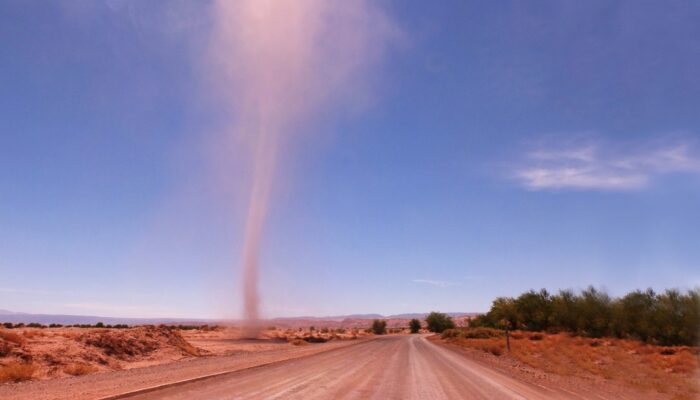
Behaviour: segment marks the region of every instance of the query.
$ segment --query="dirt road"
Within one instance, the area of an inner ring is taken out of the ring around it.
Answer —
[[[467,358],[446,348],[427,341],[424,336],[413,335],[409,336],[389,336],[353,346],[285,362],[191,383],[184,384],[130,397],[134,399],[354,399],[566,399],[601,398],[578,395],[562,390],[522,382]]]

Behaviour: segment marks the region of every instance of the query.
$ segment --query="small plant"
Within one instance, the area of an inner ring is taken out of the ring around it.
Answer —
[[[67,365],[64,369],[65,373],[70,375],[77,376],[86,375],[97,371],[97,367],[83,363],[73,363]]]
[[[22,345],[24,342],[24,338],[18,334],[16,333],[3,330],[0,330],[0,339],[2,339],[9,342],[12,342],[18,345]]]
[[[419,320],[417,319],[411,319],[409,323],[410,332],[413,334],[417,333],[419,332],[421,328],[421,324]]]
[[[4,342],[0,342],[0,357],[4,357],[10,354],[12,348],[8,342],[2,341]]]
[[[386,334],[386,321],[384,320],[380,320],[376,319],[372,321],[371,332],[377,335],[381,335]]]
[[[488,328],[480,327],[478,328],[472,328],[468,329],[463,332],[463,337],[471,339],[486,339],[494,337],[499,337],[503,336],[503,331],[492,328]]]
[[[462,336],[462,332],[460,330],[456,329],[445,329],[441,334],[441,339],[457,338]]]
[[[0,368],[0,382],[19,382],[28,380],[32,379],[33,376],[37,368],[33,364],[27,363],[22,363],[14,362]]]

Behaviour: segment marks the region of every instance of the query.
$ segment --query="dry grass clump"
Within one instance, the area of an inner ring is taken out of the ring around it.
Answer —
[[[63,371],[67,374],[75,376],[79,376],[89,374],[97,371],[97,367],[88,364],[82,363],[71,363],[64,367]]]
[[[91,332],[80,336],[78,340],[88,345],[102,349],[106,355],[115,357],[121,359],[126,359],[137,356],[144,356],[149,354],[168,345],[176,348],[186,354],[196,356],[200,355],[199,350],[184,339],[178,331],[167,327],[144,326],[139,328],[112,330],[107,329],[96,332]]]
[[[0,329],[0,339],[4,340],[5,341],[14,343],[18,345],[23,345],[25,341],[23,337],[16,333],[4,329]]]
[[[476,328],[460,328],[448,329],[444,331],[441,336],[443,339],[450,338],[482,339],[485,339],[497,337],[502,337],[505,333],[502,331],[497,329],[482,327],[478,327]]]
[[[505,337],[495,337],[478,339],[461,336],[444,339],[448,342],[498,355],[505,354],[535,368],[551,373],[589,378],[595,376],[619,382],[642,389],[675,395],[677,399],[696,398],[700,393],[700,384],[697,379],[699,365],[698,356],[700,350],[696,347],[680,346],[666,347],[647,344],[635,340],[607,338],[601,339],[593,339],[573,336],[568,334],[548,334],[517,331],[511,335],[511,353],[505,351]]]
[[[9,331],[4,329],[0,329],[0,357],[4,357],[8,356],[12,354],[14,350],[22,348],[25,343],[25,338],[17,333]]]
[[[0,383],[5,382],[19,382],[28,380],[32,379],[33,376],[37,368],[36,366],[30,363],[12,362],[4,366],[0,366]]]
[[[39,337],[45,337],[46,335],[44,332],[38,329],[27,329],[23,331],[23,335],[25,338],[32,339]]]

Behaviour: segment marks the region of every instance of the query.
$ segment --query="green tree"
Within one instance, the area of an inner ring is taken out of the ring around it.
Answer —
[[[527,330],[536,331],[544,330],[549,326],[549,322],[552,306],[552,302],[549,294],[544,288],[540,292],[530,291],[522,294],[515,300],[514,305],[518,318]]]
[[[386,333],[386,322],[385,320],[381,320],[375,319],[372,323],[371,330],[374,334],[379,335],[387,334]]]
[[[490,311],[486,314],[486,319],[494,326],[498,324],[503,320],[507,321],[512,329],[517,329],[520,325],[519,318],[514,298],[504,297],[498,297],[493,302]]]
[[[549,325],[572,332],[576,332],[578,328],[577,305],[578,303],[578,296],[571,290],[561,290],[559,293],[551,298],[551,309]]]
[[[578,331],[588,336],[595,337],[601,337],[611,333],[611,312],[612,310],[610,297],[604,292],[596,289],[591,286],[583,291],[577,303],[578,319]]]
[[[409,323],[410,332],[413,334],[417,333],[419,332],[421,328],[421,324],[419,320],[417,319],[411,319]]]
[[[455,325],[451,317],[446,314],[438,312],[431,312],[426,318],[427,327],[431,332],[440,333],[447,329],[451,329],[455,327]]]

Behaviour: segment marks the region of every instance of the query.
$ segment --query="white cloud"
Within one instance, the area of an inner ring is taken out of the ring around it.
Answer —
[[[694,143],[687,141],[676,141],[667,143],[650,142],[638,143],[624,146],[607,142],[590,142],[562,147],[540,148],[528,154],[525,161],[515,171],[513,175],[523,186],[531,190],[598,190],[627,191],[644,189],[650,185],[654,179],[662,175],[676,173],[690,173],[700,175],[700,153]]]
[[[424,279],[413,279],[414,284],[415,283],[432,285],[433,286],[443,288],[450,286],[458,285],[459,283],[455,282],[445,281],[436,280]]]

